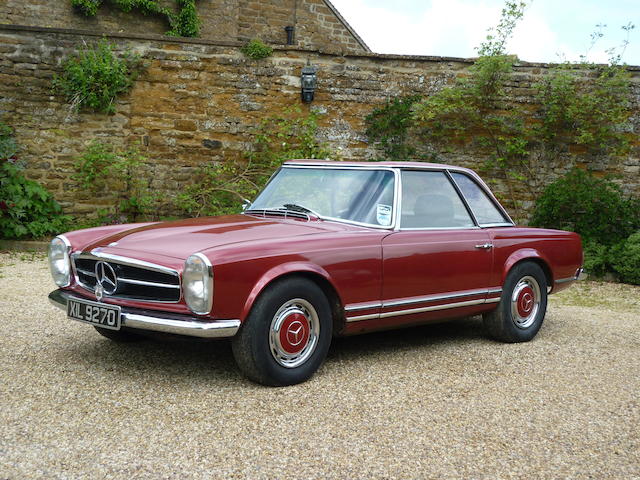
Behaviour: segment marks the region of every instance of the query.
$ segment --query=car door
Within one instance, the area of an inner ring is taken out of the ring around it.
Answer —
[[[469,307],[482,305],[492,287],[490,283],[493,258],[492,247],[488,234],[476,224],[469,210],[447,172],[432,170],[402,170],[401,177],[400,228],[384,238],[382,243],[383,259],[383,285],[382,318],[403,317],[404,321],[413,321],[426,315],[435,318],[470,314]]]

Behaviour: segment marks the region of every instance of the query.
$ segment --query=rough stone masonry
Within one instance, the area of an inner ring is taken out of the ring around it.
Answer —
[[[243,158],[253,141],[253,132],[263,118],[277,114],[294,105],[321,113],[321,138],[341,153],[342,159],[373,160],[381,156],[364,136],[364,118],[375,107],[396,96],[415,94],[429,95],[466,72],[472,61],[458,58],[381,55],[368,53],[328,52],[324,49],[304,46],[276,46],[273,56],[262,60],[247,59],[238,51],[243,42],[199,39],[178,39],[149,34],[116,33],[108,36],[121,49],[129,48],[143,56],[149,64],[129,95],[119,100],[116,115],[72,113],[62,99],[52,95],[51,80],[65,58],[84,42],[96,41],[101,34],[82,30],[0,25],[0,117],[16,129],[17,140],[23,147],[20,157],[28,163],[28,175],[44,184],[71,214],[88,215],[111,202],[108,198],[96,198],[80,189],[72,178],[74,158],[93,140],[107,141],[121,147],[136,145],[149,160],[152,186],[169,198],[182,190],[199,166],[207,162],[222,162]],[[600,172],[619,174],[624,191],[640,195],[640,156],[637,138],[640,131],[640,67],[631,67],[634,110],[631,128],[636,138],[634,150],[627,158],[613,160],[584,158],[579,151],[565,153],[551,163],[539,166],[539,185],[543,186],[576,164]],[[522,63],[515,66],[514,82],[510,85],[511,101],[524,107],[533,101],[531,87],[549,68],[543,64]],[[302,104],[300,98],[300,72],[307,61],[318,67],[318,88],[314,102],[310,106]],[[439,152],[440,161],[476,168],[485,161],[482,152]],[[516,192],[527,210],[536,193],[522,189]],[[505,188],[497,178],[492,188],[500,193]]]

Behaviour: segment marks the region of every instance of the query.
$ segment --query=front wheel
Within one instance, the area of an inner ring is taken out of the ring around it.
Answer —
[[[332,334],[332,323],[330,306],[322,290],[313,282],[305,278],[297,277],[289,277],[272,284],[260,295],[239,332],[233,339],[232,344],[234,356],[240,369],[249,379],[265,385],[276,386],[292,385],[303,382],[312,376],[324,361],[329,347]]]
[[[534,338],[541,327],[545,316],[547,304],[547,285],[546,278],[542,269],[538,264],[531,262],[524,262],[515,266],[508,274],[504,285],[501,300],[496,310],[483,315],[484,324],[489,334],[494,338],[498,340],[511,343],[528,341]]]

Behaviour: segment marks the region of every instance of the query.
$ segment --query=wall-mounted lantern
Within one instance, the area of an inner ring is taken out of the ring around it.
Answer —
[[[303,67],[302,72],[301,78],[302,96],[302,101],[306,103],[311,103],[314,98],[314,94],[317,87],[317,67],[308,64],[307,66]]]
[[[292,26],[287,26],[284,28],[287,36],[287,40],[286,45],[293,45],[294,43],[294,27]]]

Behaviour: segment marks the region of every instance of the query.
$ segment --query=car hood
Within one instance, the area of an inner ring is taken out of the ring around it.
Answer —
[[[245,215],[233,215],[218,217],[206,217],[140,226],[104,237],[86,247],[85,252],[98,248],[104,252],[128,256],[137,251],[149,255],[156,255],[184,259],[193,253],[225,245],[242,242],[269,239],[277,240],[297,236],[349,229],[346,225],[313,220],[309,221],[303,220],[272,218],[262,218]]]

